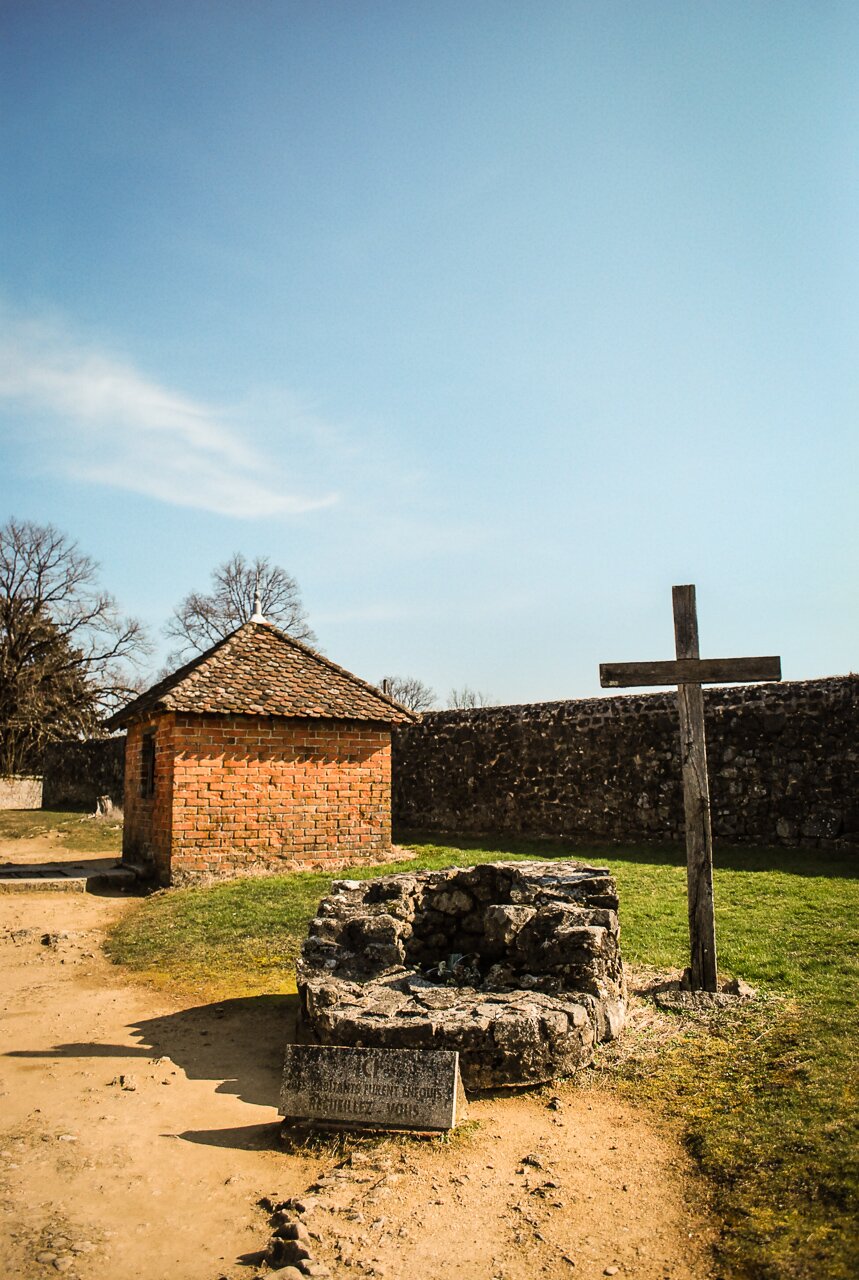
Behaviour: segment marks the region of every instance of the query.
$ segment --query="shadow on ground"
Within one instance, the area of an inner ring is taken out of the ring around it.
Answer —
[[[90,1042],[60,1044],[49,1050],[16,1050],[4,1056],[29,1059],[138,1059],[147,1063],[164,1057],[182,1070],[189,1079],[216,1082],[215,1093],[230,1094],[249,1104],[277,1108],[285,1045],[295,1038],[298,1004],[296,995],[274,995],[220,1001],[144,1020],[129,1027],[138,1043],[134,1045]],[[211,1146],[245,1150],[276,1149],[279,1122],[216,1130],[190,1130],[177,1135],[185,1140]]]
[[[84,857],[77,860],[56,860],[21,862],[8,862],[0,863],[0,879],[29,878],[44,877],[78,879],[100,874],[116,866],[117,860],[115,856],[101,857]]]
[[[0,892],[22,888],[64,891],[82,891],[102,897],[143,897],[152,891],[150,887],[137,882],[131,873],[112,854],[105,856],[84,856],[78,859],[63,858],[59,860],[2,862],[0,866]]]
[[[490,850],[501,857],[508,855],[552,859],[572,859],[611,867],[612,861],[619,860],[644,865],[686,866],[685,845],[678,843],[637,843],[621,844],[566,840],[559,838],[481,836],[469,837],[454,833],[410,831],[397,831],[395,841],[426,856],[432,849],[461,850],[466,859],[470,852]],[[859,878],[859,860],[856,849],[840,851],[733,845],[716,840],[714,848],[714,866],[719,869],[753,872],[779,871],[790,875],[853,879]]]
[[[238,998],[200,1006],[147,1020],[134,1025],[132,1031],[150,1051],[149,1056],[170,1058],[191,1079],[218,1080],[216,1092],[235,1095],[242,1101],[256,1105],[277,1106],[285,1044],[295,1038],[299,998],[293,994]]]

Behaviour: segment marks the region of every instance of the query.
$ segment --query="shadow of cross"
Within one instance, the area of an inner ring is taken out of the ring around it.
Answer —
[[[712,838],[702,684],[781,680],[780,657],[700,659],[695,585],[672,586],[676,661],[600,664],[601,687],[612,688],[677,684],[687,855],[687,892],[691,955],[691,983],[693,990],[717,991],[717,969],[712,868]]]

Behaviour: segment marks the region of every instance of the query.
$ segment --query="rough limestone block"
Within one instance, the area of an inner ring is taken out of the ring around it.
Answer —
[[[338,881],[311,924],[297,972],[304,1025],[324,1044],[361,1047],[445,1049],[458,1051],[463,1084],[470,1089],[554,1079],[590,1062],[595,1042],[614,1038],[622,1029],[625,1010],[625,982],[620,954],[616,888],[608,870],[571,862],[498,863],[385,877],[371,882]]]

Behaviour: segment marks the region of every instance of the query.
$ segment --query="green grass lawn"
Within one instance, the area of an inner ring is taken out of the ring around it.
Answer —
[[[718,849],[715,876],[720,973],[739,975],[760,990],[765,999],[716,1016],[663,1015],[654,1026],[603,1050],[582,1079],[613,1090],[675,1122],[712,1185],[714,1205],[725,1226],[717,1257],[720,1276],[759,1280],[853,1280],[859,1273],[857,1138],[857,954],[859,950],[859,858],[817,852]],[[126,916],[108,942],[108,955],[151,979],[199,999],[294,990],[293,965],[308,923],[332,879],[322,874],[301,874],[155,894]],[[484,847],[473,841],[445,845],[416,843],[417,860],[402,865],[410,869],[519,857],[582,857],[612,868],[620,893],[623,955],[629,966],[681,969],[688,960],[683,852],[671,847],[587,849],[523,841]],[[382,874],[398,868],[382,867],[348,872],[357,877]]]
[[[121,854],[122,836],[122,820],[95,818],[92,814],[79,811],[53,810],[0,810],[0,842],[46,836],[59,847],[75,851],[102,854]]]

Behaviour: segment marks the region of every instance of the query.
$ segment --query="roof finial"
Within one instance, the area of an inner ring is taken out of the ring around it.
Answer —
[[[255,581],[254,602],[254,612],[250,619],[251,622],[264,623],[267,621],[262,613],[261,598],[258,576]]]

